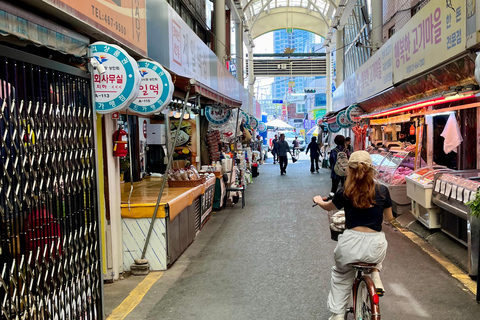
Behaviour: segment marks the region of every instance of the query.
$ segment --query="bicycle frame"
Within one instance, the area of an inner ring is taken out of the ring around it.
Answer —
[[[366,282],[368,291],[370,297],[377,295],[374,282],[369,276],[364,274],[364,268],[356,268],[356,276],[352,288],[353,305],[350,311],[346,312],[352,312],[354,316],[354,320],[356,318],[356,314],[357,296],[358,287],[362,278]],[[371,320],[380,320],[381,318],[379,304],[374,302],[374,299],[371,299],[371,305],[372,315]],[[346,315],[344,319],[347,319]]]

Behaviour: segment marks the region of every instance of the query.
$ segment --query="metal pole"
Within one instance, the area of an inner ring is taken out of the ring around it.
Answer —
[[[237,115],[235,132],[234,145],[234,153],[232,161],[232,166],[231,170],[230,181],[233,181],[233,170],[235,163],[236,154],[237,150],[237,143],[238,125],[238,121],[240,112],[240,108],[238,108],[237,111]]]
[[[159,206],[162,196],[167,180],[167,174],[170,169],[173,158],[174,149],[177,142],[178,137],[181,127],[183,119],[186,109],[186,104],[189,98],[190,92],[190,86],[189,84],[187,91],[185,99],[183,103],[182,113],[179,122],[176,132],[174,140],[172,144],[171,151],[169,155],[168,162],[166,170],[166,174],[165,174],[163,179],[162,184],[157,200],[155,208],[150,225],[148,233],[146,238],[144,247],[142,253],[141,259],[145,259],[147,249],[149,242],[158,210]]]

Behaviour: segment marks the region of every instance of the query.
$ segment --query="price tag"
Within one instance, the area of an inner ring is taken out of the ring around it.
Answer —
[[[438,193],[440,190],[440,181],[438,180],[437,179],[435,183],[435,187],[434,191]]]
[[[449,197],[452,189],[452,185],[449,183],[447,183],[446,187],[446,191],[445,195],[448,197]]]
[[[443,181],[441,181],[440,193],[445,194],[446,188],[446,183]]]
[[[470,195],[470,197],[469,201],[471,201],[475,200],[476,196],[476,192],[472,191]]]
[[[467,203],[469,201],[470,197],[470,190],[466,189],[464,191],[463,203]]]
[[[460,187],[458,187],[457,192],[457,200],[461,202],[463,201],[463,198],[464,188]]]
[[[456,201],[457,199],[457,192],[458,188],[457,185],[453,185],[452,188],[451,198],[455,199]]]

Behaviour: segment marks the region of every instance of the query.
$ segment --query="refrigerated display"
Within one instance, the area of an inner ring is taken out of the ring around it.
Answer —
[[[407,195],[412,200],[412,213],[417,219],[419,221],[427,227],[431,229],[436,228],[440,228],[440,211],[442,210],[431,202],[433,188],[434,174],[438,172],[449,172],[454,171],[443,166],[429,166],[427,167],[419,168],[406,177]]]
[[[394,203],[393,207],[393,211],[398,214],[402,214],[404,210],[406,210],[410,204],[410,200],[407,195],[405,176],[410,174],[413,171],[410,167],[413,162],[410,158],[414,158],[409,152],[399,151],[392,151],[387,154],[382,162],[378,167],[378,171],[377,178],[378,182],[386,186],[389,190],[391,198]]]
[[[443,209],[442,213],[441,230],[455,239],[459,242],[467,246],[468,252],[468,259],[467,263],[468,269],[468,273],[473,276],[478,275],[478,264],[480,241],[480,219],[475,217],[470,214],[470,208],[467,204],[469,201],[475,199],[477,191],[480,189],[480,170],[473,170],[453,171],[449,172],[435,172],[432,195],[432,202],[436,205]]]

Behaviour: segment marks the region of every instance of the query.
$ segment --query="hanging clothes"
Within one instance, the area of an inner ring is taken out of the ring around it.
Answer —
[[[447,154],[453,151],[453,152],[457,153],[457,148],[463,140],[458,123],[454,114],[452,113],[449,117],[441,136],[445,138],[443,147],[445,154]]]

